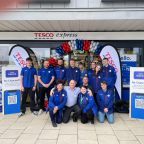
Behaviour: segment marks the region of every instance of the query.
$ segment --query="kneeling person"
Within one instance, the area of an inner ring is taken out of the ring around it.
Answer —
[[[101,84],[101,90],[98,91],[97,96],[97,100],[99,109],[98,116],[100,122],[103,123],[105,119],[105,115],[106,116],[109,123],[114,123],[114,107],[113,109],[114,101],[114,95],[113,90],[107,88],[108,85],[107,84],[105,81],[102,81]]]
[[[49,108],[49,113],[52,123],[53,127],[57,127],[57,123],[60,124],[62,122],[63,118],[63,109],[67,101],[67,94],[65,90],[63,88],[63,83],[62,81],[58,81],[56,86],[56,90],[55,88],[51,97],[50,95],[48,110]]]
[[[97,114],[97,108],[96,104],[94,100],[94,98],[91,91],[89,90],[88,90],[86,86],[82,86],[81,88],[81,92],[79,93],[78,100],[78,104],[81,110],[81,122],[84,124],[89,122],[87,121],[91,121],[92,124],[94,124],[94,116],[98,115]]]

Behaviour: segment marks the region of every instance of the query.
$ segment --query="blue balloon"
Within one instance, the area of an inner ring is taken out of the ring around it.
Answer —
[[[61,46],[56,48],[56,53],[57,53],[61,56],[65,54],[65,53],[62,47]]]

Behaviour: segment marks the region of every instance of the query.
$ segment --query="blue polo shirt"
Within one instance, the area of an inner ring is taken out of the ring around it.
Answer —
[[[21,72],[21,76],[23,76],[23,87],[26,88],[30,88],[34,87],[34,76],[37,75],[37,72],[35,68],[34,67],[30,67],[30,68],[26,66],[27,67],[22,68]]]
[[[56,80],[64,80],[65,82],[66,78],[66,68],[63,66],[59,66],[55,67],[54,71],[55,69],[55,74]]]
[[[51,80],[54,75],[54,70],[51,68],[46,68],[42,67],[44,68],[39,69],[38,74],[38,76],[40,76],[42,81],[44,84],[48,84]],[[39,87],[44,87],[40,84],[39,82]]]

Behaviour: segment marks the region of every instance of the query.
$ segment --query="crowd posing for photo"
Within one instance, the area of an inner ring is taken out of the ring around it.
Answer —
[[[90,122],[94,124],[95,117],[102,123],[107,119],[109,123],[114,123],[114,86],[117,78],[115,70],[113,66],[109,65],[107,58],[103,58],[102,62],[94,62],[96,61],[91,62],[91,69],[85,69],[84,63],[80,62],[77,68],[74,58],[70,60],[70,66],[65,68],[63,59],[58,59],[58,66],[54,67],[51,66],[48,60],[44,60],[42,68],[37,71],[33,66],[31,58],[26,58],[26,67],[22,68],[21,73],[21,90],[22,94],[21,103],[21,112],[18,117],[25,115],[26,109],[26,101],[28,96],[30,96],[30,108],[31,112],[35,115],[41,115],[44,111],[49,112],[49,116],[50,116],[53,127],[57,127],[57,124],[64,123],[68,123],[72,117],[73,122],[77,122],[79,120],[84,124]],[[38,112],[36,108],[35,93],[37,93],[39,101],[38,104]],[[47,108],[45,107],[45,96],[47,96],[48,102]]]

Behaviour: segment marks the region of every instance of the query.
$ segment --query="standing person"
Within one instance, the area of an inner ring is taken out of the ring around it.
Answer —
[[[113,66],[109,65],[108,60],[107,58],[104,58],[102,62],[103,64],[103,71],[102,69],[103,77],[103,81],[104,79],[107,83],[108,85],[108,89],[109,88],[114,90],[115,83],[117,78],[116,72]]]
[[[97,95],[97,99],[99,111],[98,114],[98,118],[101,124],[102,123],[103,123],[105,119],[105,115],[106,116],[109,123],[114,123],[114,97],[113,90],[109,89],[108,90],[107,83],[108,82],[103,81],[101,83],[101,90],[98,91]]]
[[[66,68],[64,67],[64,63],[63,59],[58,59],[58,66],[56,66],[54,70],[55,70],[55,80],[58,80],[56,81],[62,80],[65,84],[66,78]]]
[[[39,89],[40,105],[39,115],[40,113],[41,115],[43,111],[45,111],[44,103],[45,97],[46,94],[49,101],[50,91],[52,89],[53,85],[52,85],[54,81],[55,77],[54,78],[54,73],[53,69],[49,67],[49,62],[48,60],[44,60],[43,65],[43,67],[38,71],[38,75]]]
[[[80,74],[80,78],[79,85],[81,86],[83,83],[83,79],[86,75],[87,77],[87,70],[85,68],[83,63],[81,61],[79,64]]]
[[[92,88],[89,84],[89,80],[87,76],[84,76],[83,78],[83,82],[81,86],[86,86],[88,89],[92,91]]]
[[[67,68],[66,73],[66,78],[68,83],[68,85],[71,80],[75,80],[76,82],[77,87],[78,85],[78,83],[80,79],[80,72],[79,68],[75,67],[75,61],[76,60],[72,59],[70,61],[70,67]]]
[[[93,74],[94,76],[96,65],[96,63],[94,62],[91,63],[91,67],[88,71],[88,73],[89,85],[91,83],[90,80],[92,76]]]
[[[102,75],[103,77],[101,70],[101,65],[99,64],[97,64],[95,70],[95,72],[92,76],[91,74],[90,81],[90,85],[92,88],[92,89],[94,96],[95,102],[96,100],[96,96],[99,89],[101,89],[101,82],[103,78]]]
[[[22,67],[20,80],[21,86],[22,97],[21,104],[21,114],[20,112],[19,117],[24,115],[26,111],[26,103],[27,97],[29,94],[30,98],[30,108],[31,112],[35,115],[36,115],[38,114],[34,111],[35,109],[35,93],[37,82],[37,72],[35,68],[33,67],[32,60],[31,58],[27,58],[26,61],[26,65],[23,69]]]
[[[91,91],[88,91],[87,87],[86,86],[82,86],[81,89],[81,91],[78,96],[78,104],[81,110],[81,114],[80,118],[81,116],[81,121],[83,124],[88,123],[89,120],[93,125],[94,123],[94,116],[97,116],[97,107],[95,102],[94,99],[93,95]]]
[[[50,95],[48,110],[49,108],[49,113],[53,127],[57,127],[57,124],[60,124],[62,122],[63,118],[63,110],[65,105],[67,101],[67,93],[63,88],[63,81],[59,81],[61,80],[57,81],[56,87],[57,88],[53,90],[53,93],[51,97]]]

